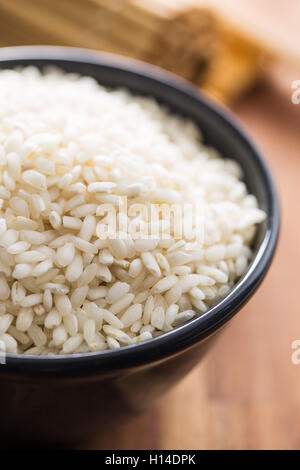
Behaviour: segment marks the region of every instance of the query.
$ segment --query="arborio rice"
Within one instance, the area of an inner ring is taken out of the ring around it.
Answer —
[[[249,245],[255,233],[255,225],[266,217],[253,195],[249,195],[237,163],[222,158],[213,150],[202,145],[200,132],[191,122],[170,114],[150,99],[135,97],[123,90],[111,91],[101,87],[92,79],[50,70],[42,76],[37,69],[31,67],[18,71],[4,70],[0,74],[0,349],[9,353],[40,354],[63,354],[111,349],[151,339],[201,314],[227,294],[246,269],[251,255]],[[188,211],[188,205],[201,201],[202,216],[192,220],[193,238],[174,236],[183,223],[171,215],[169,219],[160,215],[156,223],[155,237],[145,235],[150,224],[147,214],[133,210],[136,203],[148,210],[151,205],[165,209],[174,205]],[[114,226],[107,208],[120,217]],[[130,223],[140,231],[140,236],[133,236]]]

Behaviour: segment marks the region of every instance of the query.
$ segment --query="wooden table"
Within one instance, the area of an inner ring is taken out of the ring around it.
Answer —
[[[275,260],[265,282],[251,301],[235,318],[225,330],[218,343],[202,364],[198,367],[154,408],[146,414],[101,438],[95,436],[88,442],[79,444],[79,448],[85,449],[300,449],[300,367],[291,363],[291,341],[300,338],[300,286],[299,279],[300,239],[299,235],[300,221],[299,215],[300,193],[300,106],[291,105],[291,80],[300,77],[281,74],[280,83],[273,78],[263,87],[247,98],[235,108],[235,112],[244,123],[264,153],[276,179],[281,198],[282,220],[281,239]]]
[[[276,179],[280,194],[282,213],[281,239],[275,260],[265,282],[254,297],[229,325],[208,357],[183,381],[175,388],[151,411],[124,426],[107,432],[106,436],[95,436],[87,442],[80,442],[79,449],[300,449],[300,367],[291,363],[291,343],[296,339],[300,339],[300,284],[299,280],[300,240],[300,219],[298,215],[300,200],[300,106],[291,105],[291,80],[300,79],[300,73],[291,75],[282,70],[279,75],[274,73],[265,85],[235,107],[234,111],[244,123],[264,153]],[[300,4],[295,0],[288,5],[282,0],[266,0],[259,18],[265,17],[268,22],[271,12],[281,26],[284,12],[288,18],[284,32],[296,32],[300,40],[296,11]],[[260,0],[247,0],[249,6],[262,8]]]
[[[235,107],[234,111],[244,123],[265,155],[277,182],[280,194],[282,214],[282,226],[280,243],[275,260],[263,285],[245,308],[235,317],[205,360],[195,369],[152,410],[122,427],[107,432],[105,436],[95,436],[87,442],[80,443],[76,448],[85,449],[300,449],[300,367],[291,363],[291,343],[296,339],[300,339],[300,265],[300,220],[299,216],[300,194],[300,106],[291,105],[291,80],[300,79],[300,73],[291,75],[282,70],[279,75],[274,73],[266,84]],[[244,0],[243,5],[244,11],[259,9],[259,22],[265,15],[265,22],[277,20],[275,31],[281,28],[296,42],[300,40],[298,20],[299,2],[295,0],[288,2],[281,0],[247,0],[247,8]],[[227,3],[237,5],[236,1],[226,0]]]

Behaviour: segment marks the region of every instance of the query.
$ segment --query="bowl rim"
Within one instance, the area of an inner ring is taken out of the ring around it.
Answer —
[[[9,62],[19,62],[45,61],[45,64],[52,61],[73,62],[112,69],[132,74],[141,80],[146,79],[173,90],[199,104],[215,115],[242,145],[246,147],[259,168],[260,176],[264,182],[267,195],[268,208],[266,233],[257,251],[246,272],[226,297],[202,315],[177,328],[150,340],[133,345],[124,346],[119,349],[59,356],[40,356],[16,354],[7,354],[5,367],[0,367],[0,374],[18,373],[23,375],[52,376],[82,376],[136,367],[159,361],[174,356],[191,347],[217,330],[229,320],[247,301],[261,283],[271,263],[278,239],[280,219],[278,198],[275,186],[268,168],[260,153],[240,123],[231,112],[221,105],[216,103],[197,88],[184,79],[157,67],[134,59],[109,53],[78,48],[57,46],[20,46],[0,48],[0,68],[9,68]]]

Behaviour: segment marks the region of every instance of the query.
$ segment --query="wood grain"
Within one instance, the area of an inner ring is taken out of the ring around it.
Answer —
[[[217,344],[204,361],[182,382],[176,387],[152,410],[123,426],[116,426],[101,436],[93,436],[89,441],[78,444],[75,448],[86,449],[300,449],[300,367],[291,363],[291,342],[300,338],[299,266],[300,252],[300,220],[299,216],[300,190],[300,106],[291,105],[291,81],[300,78],[300,73],[275,70],[263,87],[244,100],[234,110],[237,116],[242,120],[265,155],[275,177],[280,194],[282,217],[281,237],[276,257],[265,282],[249,303],[235,318],[224,331]],[[272,1],[271,11],[275,14],[274,6]],[[281,10],[276,17],[282,19]],[[276,0],[277,8],[281,0]]]
[[[280,242],[274,262],[263,285],[248,304],[233,320],[224,331],[218,342],[204,361],[183,381],[176,387],[152,410],[123,426],[117,425],[100,436],[95,435],[89,441],[79,443],[76,448],[87,449],[300,449],[300,367],[291,363],[291,343],[300,336],[299,270],[300,248],[299,238],[300,166],[299,150],[300,146],[300,107],[291,103],[291,81],[300,78],[300,74],[280,70],[278,75],[275,71],[263,87],[253,93],[235,108],[235,114],[241,119],[264,154],[275,177],[280,195],[282,215],[282,222]]]
[[[282,223],[280,243],[273,265],[263,285],[249,303],[235,318],[225,330],[218,343],[201,365],[197,368],[153,409],[143,416],[115,430],[107,431],[104,437],[95,436],[88,442],[79,444],[79,448],[94,449],[300,449],[300,368],[291,363],[291,342],[300,338],[299,274],[298,262],[300,255],[299,231],[300,173],[300,106],[291,105],[290,82],[298,76],[280,74],[280,83],[273,77],[260,89],[243,101],[235,110],[250,132],[265,155],[275,177],[280,194],[282,215]]]

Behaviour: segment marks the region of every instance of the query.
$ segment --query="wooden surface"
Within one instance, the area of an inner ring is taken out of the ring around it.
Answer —
[[[280,194],[282,214],[281,237],[277,254],[270,271],[263,285],[249,303],[235,318],[223,333],[215,347],[203,362],[153,409],[135,420],[106,433],[104,437],[95,436],[87,442],[80,443],[77,448],[84,449],[300,449],[300,367],[291,363],[291,342],[300,338],[300,285],[299,281],[300,231],[299,205],[300,201],[300,106],[291,105],[291,80],[300,79],[300,73],[288,74],[285,70],[273,75],[265,86],[251,95],[233,110],[244,123],[265,155],[276,179]],[[288,24],[299,37],[299,30],[294,13],[299,6],[297,1],[268,0],[269,9],[264,7],[259,18],[264,15],[269,22],[270,12],[282,21],[282,7],[287,14],[289,7]],[[247,0],[248,4],[263,6],[261,1]]]
[[[282,218],[281,239],[275,260],[265,282],[249,303],[235,318],[225,330],[218,343],[205,360],[182,382],[167,395],[153,410],[122,427],[101,437],[94,436],[90,441],[79,445],[80,449],[300,449],[300,367],[291,363],[291,341],[300,338],[299,266],[300,252],[299,228],[300,176],[300,106],[291,105],[291,81],[300,77],[280,72],[280,81],[274,78],[262,88],[244,100],[235,110],[250,132],[263,152],[276,178],[281,200]]]

